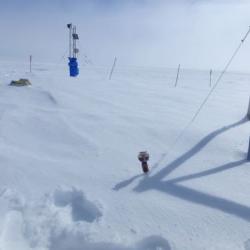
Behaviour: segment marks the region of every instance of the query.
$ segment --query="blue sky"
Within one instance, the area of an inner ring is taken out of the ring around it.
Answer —
[[[10,0],[0,0],[0,13],[1,17],[0,28],[5,38],[0,45],[0,60],[25,60],[29,54],[33,54],[37,61],[58,61],[67,49],[67,40],[68,36],[66,26],[69,21],[77,25],[80,38],[80,57],[87,54],[95,64],[109,65],[116,55],[120,64],[125,65],[174,67],[180,63],[185,67],[192,68],[222,68],[225,63],[239,43],[241,38],[247,30],[250,23],[250,1],[198,0],[179,0],[175,1],[165,0],[150,1],[146,0]],[[245,45],[233,65],[233,69],[246,70],[250,69],[250,37],[249,42]]]

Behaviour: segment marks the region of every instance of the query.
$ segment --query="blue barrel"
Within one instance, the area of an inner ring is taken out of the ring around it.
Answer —
[[[77,58],[70,58],[69,56],[69,61],[68,66],[69,64],[70,75],[71,77],[75,77],[79,74],[79,70],[78,65]]]

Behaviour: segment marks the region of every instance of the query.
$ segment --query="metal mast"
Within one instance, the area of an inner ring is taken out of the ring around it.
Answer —
[[[70,23],[71,24],[67,24],[67,26],[69,29],[69,58],[71,58],[72,44],[72,24]]]
[[[68,63],[70,71],[70,76],[74,77],[78,75],[79,73],[79,71],[77,59],[77,55],[79,51],[76,46],[76,43],[79,38],[78,34],[76,32],[76,26],[71,24],[67,24],[67,26],[69,29],[69,63]]]
[[[76,32],[76,26],[73,26],[73,32],[72,36],[73,42],[73,58],[77,58],[77,54],[79,51],[76,47],[76,41],[79,40],[78,34]]]

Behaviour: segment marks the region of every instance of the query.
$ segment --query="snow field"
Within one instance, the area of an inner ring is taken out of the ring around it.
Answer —
[[[32,74],[25,73],[25,67],[18,65],[14,66],[3,64],[0,74],[0,156],[1,164],[0,229],[1,237],[0,250],[21,249],[49,250],[74,249],[100,250],[119,249],[147,250],[190,249],[248,249],[250,234],[249,220],[250,216],[249,185],[249,163],[245,162],[249,133],[249,125],[245,118],[249,97],[249,74],[229,73],[223,80],[193,125],[183,135],[180,141],[172,148],[175,139],[190,120],[209,90],[209,72],[186,70],[181,73],[177,88],[173,88],[176,70],[117,67],[111,81],[107,80],[109,69],[101,67],[82,68],[80,78],[69,79],[63,67],[47,65],[36,65]],[[138,151],[149,150],[151,173],[147,176],[143,176],[137,157]],[[26,88],[15,88],[7,86],[10,80],[27,76],[34,85]]]

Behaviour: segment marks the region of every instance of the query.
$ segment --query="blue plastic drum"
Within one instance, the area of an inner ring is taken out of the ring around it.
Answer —
[[[79,70],[78,65],[77,58],[69,58],[69,64],[68,62],[70,72],[70,76],[73,77],[75,77],[79,74]]]

